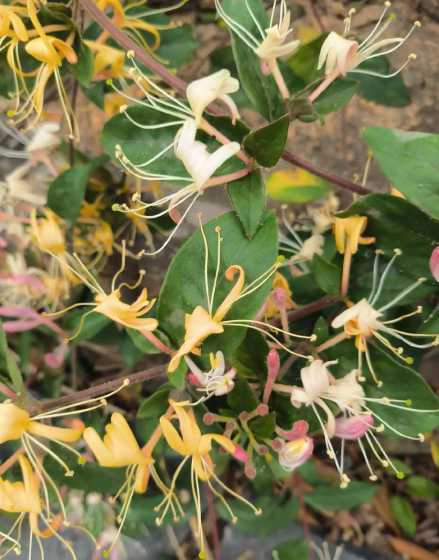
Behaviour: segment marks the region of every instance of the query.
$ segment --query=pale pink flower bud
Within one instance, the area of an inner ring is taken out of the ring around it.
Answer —
[[[246,463],[244,471],[245,476],[249,479],[251,479],[251,480],[255,478],[257,473],[256,470],[252,464]]]
[[[360,415],[348,418],[344,417],[336,419],[335,428],[335,436],[347,440],[356,440],[361,438],[372,427],[374,423],[372,415]]]
[[[215,421],[215,415],[212,413],[208,412],[204,414],[203,419],[203,423],[207,426],[208,426],[212,425]]]
[[[430,260],[430,268],[432,275],[437,282],[439,282],[439,246],[433,250]]]
[[[236,444],[235,452],[234,450],[233,456],[235,459],[244,463],[247,463],[249,458],[247,453],[246,452],[241,446],[237,445]]]
[[[307,437],[300,439],[296,439],[284,444],[279,452],[279,462],[285,470],[292,471],[306,462],[312,455],[314,447],[314,443],[311,437]]]
[[[267,380],[264,390],[263,397],[263,403],[266,405],[268,402],[273,389],[273,385],[279,373],[280,367],[280,360],[279,355],[276,349],[271,349],[267,357],[267,367],[268,371]],[[268,414],[268,407],[267,412]]]

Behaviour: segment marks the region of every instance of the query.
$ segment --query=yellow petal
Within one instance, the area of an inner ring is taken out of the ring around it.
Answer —
[[[168,367],[168,372],[172,372],[176,370],[182,357],[190,353],[198,353],[202,342],[212,334],[219,334],[225,331],[219,323],[212,319],[208,312],[202,306],[197,306],[191,315],[186,315],[185,322],[186,331],[184,341],[181,347],[173,357]]]
[[[186,456],[190,454],[187,447],[180,436],[175,428],[172,424],[166,417],[162,416],[160,419],[160,426],[162,430],[163,435],[167,442],[170,447],[177,453],[183,456]]]
[[[50,440],[56,440],[61,441],[67,443],[71,443],[75,442],[79,440],[82,434],[83,429],[66,428],[53,426],[37,422],[32,421],[29,426],[27,431],[32,434],[37,436],[46,438]]]
[[[170,401],[170,404],[173,408],[177,416],[179,422],[181,435],[184,443],[187,447],[190,454],[193,454],[197,452],[201,441],[201,433],[196,421],[192,408],[187,409],[174,401]]]
[[[141,494],[145,493],[147,489],[149,481],[150,475],[150,465],[138,465],[136,472],[136,476],[134,488],[136,493]]]
[[[225,276],[228,281],[233,281],[234,278],[237,272],[238,274],[238,278],[235,284],[230,291],[222,303],[218,308],[213,317],[214,320],[218,322],[222,321],[232,306],[239,297],[243,289],[245,281],[245,273],[242,267],[237,265],[231,265],[226,271]]]
[[[28,429],[30,422],[30,416],[28,412],[11,403],[0,403],[0,444],[10,441],[20,439],[24,432]]]
[[[115,466],[111,454],[98,434],[94,428],[88,427],[83,431],[83,437],[87,444],[90,449],[96,458],[100,466],[109,467]]]

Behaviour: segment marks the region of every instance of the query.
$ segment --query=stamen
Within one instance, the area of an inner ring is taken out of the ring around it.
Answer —
[[[359,48],[364,48],[370,42],[375,38],[376,33],[381,25],[382,22],[384,18],[391,6],[391,2],[387,0],[384,4],[384,9],[379,19],[376,24],[372,30],[369,34],[359,46]],[[387,27],[386,25],[384,29]]]
[[[411,53],[403,65],[400,68],[393,72],[389,74],[382,74],[382,73],[365,70],[357,69],[350,70],[350,73],[354,73],[372,76],[385,79],[389,79],[394,77],[401,73],[411,62],[417,59],[417,55],[415,53]]]
[[[423,277],[419,278],[412,284],[405,289],[397,296],[388,303],[377,310],[381,313],[392,307],[397,303],[403,299],[414,290],[418,288],[420,285],[426,281],[426,278]]]
[[[387,277],[392,267],[394,262],[403,252],[399,249],[395,249],[393,256],[386,266],[383,272],[379,283],[378,288],[372,300],[369,302],[371,306],[374,306],[377,301],[378,301],[380,296]]]

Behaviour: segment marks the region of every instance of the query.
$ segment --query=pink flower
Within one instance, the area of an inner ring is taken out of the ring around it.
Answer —
[[[314,447],[313,439],[308,436],[308,423],[302,420],[301,421],[295,422],[291,430],[287,432],[281,431],[282,436],[286,437],[287,441],[283,442],[279,445],[279,462],[285,470],[292,471],[306,462],[312,455]]]
[[[439,246],[433,250],[430,260],[430,268],[432,275],[437,282],[439,282]]]
[[[343,417],[336,419],[335,436],[347,440],[357,440],[364,436],[367,431],[374,425],[374,421],[372,415],[368,414],[349,417]]]

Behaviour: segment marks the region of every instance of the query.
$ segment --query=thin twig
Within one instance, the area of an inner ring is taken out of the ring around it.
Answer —
[[[165,375],[165,367],[162,364],[145,370],[122,376],[118,378],[89,388],[78,392],[55,399],[48,400],[42,403],[42,410],[48,410],[70,404],[79,402],[106,394],[118,388],[122,384],[125,379],[128,379],[131,385],[154,379],[163,375]]]
[[[133,51],[140,62],[150,69],[154,73],[159,76],[175,90],[185,95],[187,86],[186,82],[172,73],[138,45],[120,29],[116,27],[112,21],[94,4],[92,0],[79,0],[83,7],[95,21],[111,34],[112,38],[122,47],[128,51]],[[320,169],[292,153],[286,150],[282,156],[284,160],[297,166],[307,170],[315,175],[325,179],[343,189],[362,195],[369,194],[371,191],[353,182],[333,174]],[[220,115],[224,112],[215,104],[209,105],[209,112],[215,115]]]
[[[293,310],[288,313],[288,321],[293,322],[306,317],[333,305],[334,305],[340,301],[339,297],[327,295],[309,304],[305,305]],[[275,326],[280,326],[280,320],[278,320],[272,324]]]

